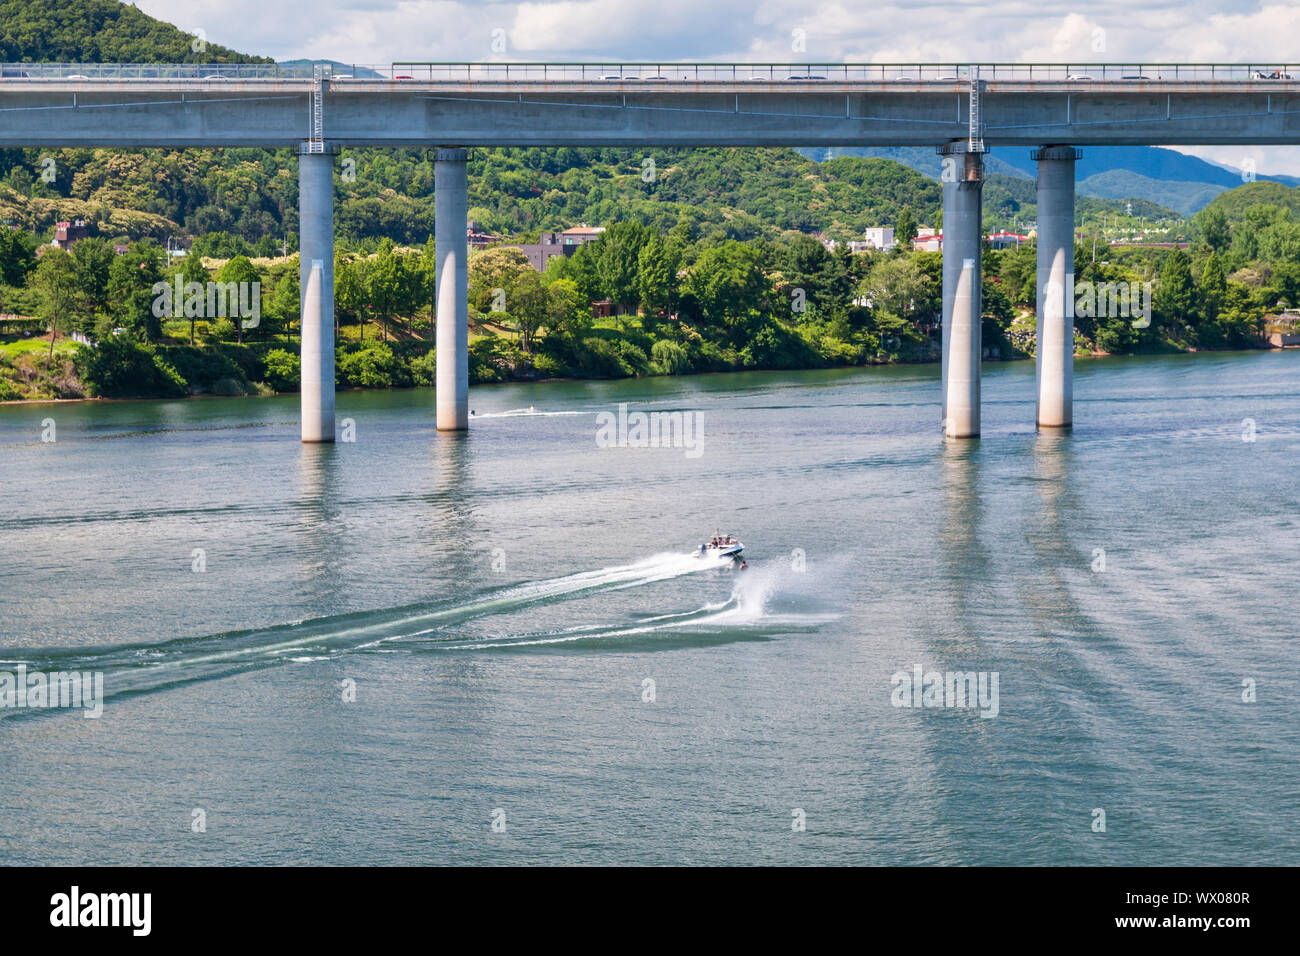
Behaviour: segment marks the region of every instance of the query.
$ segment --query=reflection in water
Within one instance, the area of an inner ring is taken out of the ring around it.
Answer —
[[[336,560],[345,550],[337,546],[338,524],[338,451],[334,443],[305,443],[300,446],[298,465],[298,492],[296,518],[294,529],[298,541],[297,552],[301,574],[299,586],[308,598],[317,595],[326,596],[338,589],[342,580]]]
[[[471,563],[489,560],[483,549],[472,546],[482,538],[472,520],[473,487],[470,478],[470,464],[474,441],[470,433],[463,432],[438,432],[433,443],[433,465],[428,499],[431,504],[428,517],[428,530],[437,555],[450,564],[453,580],[468,580],[475,577]]]
[[[986,585],[987,553],[978,540],[983,517],[982,494],[979,486],[981,453],[978,441],[946,441],[942,448],[941,467],[943,495],[943,508],[940,538],[944,578],[942,585],[952,601],[951,621],[963,630],[960,636],[962,642],[973,636],[971,612]]]

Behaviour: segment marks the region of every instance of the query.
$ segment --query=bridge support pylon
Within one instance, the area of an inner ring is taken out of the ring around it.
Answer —
[[[436,151],[435,166],[436,324],[436,428],[442,432],[468,429],[468,363],[467,242],[467,149],[441,148]]]
[[[1031,155],[1037,163],[1037,228],[1036,423],[1039,428],[1067,428],[1072,426],[1073,319],[1075,164],[1081,153],[1072,146],[1043,146]]]
[[[982,307],[981,261],[982,257],[982,153],[971,150],[968,142],[960,141],[941,146],[943,203],[942,255],[943,259],[942,416],[945,437],[974,438],[980,435],[980,398],[982,343],[981,327]]]
[[[334,258],[333,181],[335,149],[316,141],[301,145],[299,156],[300,285],[301,324],[300,347],[301,369],[300,391],[301,409],[301,441],[307,443],[335,441],[334,300],[333,262]]]

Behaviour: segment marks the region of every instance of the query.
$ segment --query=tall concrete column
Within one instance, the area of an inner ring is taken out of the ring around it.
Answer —
[[[1037,165],[1037,293],[1036,420],[1039,427],[1070,427],[1072,423],[1073,296],[1075,164],[1081,152],[1070,146],[1046,146],[1031,154]]]
[[[970,151],[966,142],[954,142],[939,149],[943,159],[943,314],[942,417],[945,435],[954,438],[978,437],[980,433],[980,384],[982,349],[981,323],[982,311],[981,263],[982,251],[982,159],[980,153]]]
[[[467,151],[463,149],[437,149],[435,166],[436,324],[436,425],[439,430],[463,430],[468,428],[467,180]]]
[[[327,145],[325,153],[309,153],[304,143],[299,154],[299,180],[301,333],[300,340],[301,372],[301,441],[306,442],[333,442],[335,438],[334,298],[333,262],[334,256],[333,192],[334,150]]]

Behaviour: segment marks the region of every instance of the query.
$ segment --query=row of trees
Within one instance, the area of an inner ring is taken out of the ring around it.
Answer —
[[[798,367],[931,357],[937,350],[942,265],[940,253],[915,253],[903,243],[889,254],[856,255],[803,234],[743,241],[699,234],[686,223],[662,231],[647,223],[624,221],[613,223],[597,240],[553,260],[538,274],[519,250],[500,246],[475,254],[469,262],[469,294],[477,367],[486,378],[521,374],[611,375],[759,367]],[[1266,312],[1300,300],[1300,227],[1289,210],[1264,204],[1224,223],[1212,210],[1197,219],[1197,242],[1190,250],[1076,245],[1074,282],[1152,288],[1150,323],[1134,321],[1141,295],[1121,315],[1075,309],[1079,346],[1113,352],[1248,346],[1258,335]],[[56,332],[82,331],[101,340],[116,335],[145,343],[184,336],[174,320],[156,313],[156,284],[260,283],[261,323],[246,332],[241,321],[206,319],[206,341],[265,342],[282,332],[288,338],[299,318],[298,265],[293,259],[259,266],[238,254],[213,271],[205,267],[199,244],[183,259],[169,259],[151,239],[129,244],[122,255],[104,238],[81,239],[69,252],[47,246],[38,260],[27,237],[0,230],[0,280],[9,288],[26,286],[50,330],[52,359]],[[383,242],[374,253],[340,247],[335,264],[336,321],[356,324],[363,345],[368,323],[379,324],[379,339],[416,339],[420,358],[428,351],[436,297],[434,243],[411,249]],[[1017,312],[1036,305],[1036,249],[1031,245],[984,253],[985,344],[1032,348],[1032,335],[1012,328]],[[190,344],[196,344],[204,315],[185,314]],[[593,319],[592,303],[609,302],[612,321]],[[909,232],[916,222],[905,205],[898,230]],[[402,380],[422,382],[426,373],[410,371]]]
[[[141,342],[161,339],[164,321],[178,313],[189,322],[189,344],[195,344],[197,321],[206,319],[213,337],[243,342],[244,328],[232,302],[226,304],[222,317],[183,309],[183,299],[173,313],[159,303],[158,283],[166,284],[170,297],[179,277],[182,289],[194,282],[205,288],[209,281],[259,289],[258,320],[254,334],[264,339],[285,330],[299,318],[299,295],[296,269],[282,269],[277,277],[263,276],[245,256],[234,257],[213,273],[194,250],[180,261],[169,261],[163,250],[151,240],[128,244],[124,253],[118,254],[110,240],[90,236],[75,243],[68,250],[46,246],[34,266],[24,269],[21,261],[3,278],[12,285],[27,284],[36,296],[37,310],[51,332],[51,357],[56,334],[77,332],[99,339],[122,333]],[[0,272],[5,272],[3,250],[0,242]]]

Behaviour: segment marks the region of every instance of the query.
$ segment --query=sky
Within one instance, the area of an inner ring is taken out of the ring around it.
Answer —
[[[1271,56],[1300,60],[1300,3],[1277,0],[1086,0],[803,0],[533,0],[529,3],[477,0],[134,0],[140,10],[191,32],[202,28],[208,40],[247,53],[283,59],[310,58],[383,65],[395,61],[632,61],[648,59],[738,62],[1161,62],[1268,63]],[[1300,147],[1193,147],[1181,151],[1233,166],[1251,158],[1259,172],[1300,175]]]

